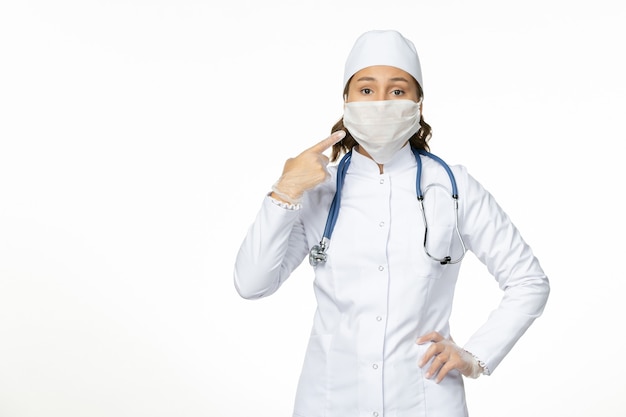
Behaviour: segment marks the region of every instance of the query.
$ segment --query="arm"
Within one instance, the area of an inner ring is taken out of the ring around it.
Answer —
[[[499,305],[490,315],[486,323],[473,334],[464,347],[484,363],[486,375],[492,372],[537,317],[541,316],[549,294],[549,282],[539,263],[517,229],[492,197],[477,181],[467,174],[467,182],[464,193],[469,198],[463,209],[462,233],[467,246],[487,267],[490,273],[494,276],[503,292],[503,296]]]
[[[307,253],[306,238],[300,216],[301,209],[300,200],[305,191],[316,187],[328,178],[327,166],[328,158],[322,153],[346,136],[344,131],[338,131],[286,162],[281,177],[274,185],[271,195],[266,197],[255,221],[249,229],[237,255],[234,273],[234,284],[239,294],[244,298],[253,299],[263,297],[274,293],[300,263]]]
[[[254,299],[266,296],[275,292],[302,261],[308,251],[302,225],[299,219],[300,211],[299,207],[291,209],[278,205],[268,196],[264,201],[255,221],[250,227],[237,255],[234,270],[234,284],[238,292],[243,298]]]

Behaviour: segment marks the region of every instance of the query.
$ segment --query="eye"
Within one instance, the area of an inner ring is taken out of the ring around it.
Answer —
[[[360,90],[362,94],[369,95],[373,93],[374,92],[370,89],[368,88],[364,88]]]
[[[400,96],[404,94],[404,91],[399,89],[396,89],[391,92],[392,95],[396,96]]]

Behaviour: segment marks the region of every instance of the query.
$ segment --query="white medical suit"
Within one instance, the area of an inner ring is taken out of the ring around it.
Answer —
[[[423,375],[429,367],[419,368],[418,362],[430,344],[418,345],[414,341],[420,336],[436,330],[445,337],[450,337],[449,321],[460,264],[443,265],[427,257],[423,248],[424,227],[416,196],[416,160],[408,144],[386,164],[382,175],[374,161],[354,151],[345,180],[337,223],[330,241],[327,261],[315,267],[314,289],[317,307],[295,401],[294,417],[408,417],[429,416],[458,417],[467,415],[462,375],[454,369],[438,384]],[[543,309],[549,293],[549,282],[539,263],[512,223],[490,194],[461,166],[452,166],[459,192],[459,227],[466,247],[484,263],[503,291],[503,299],[486,321],[462,347],[486,364],[486,373],[492,372]],[[336,186],[336,166],[329,166],[330,180],[305,193],[301,209],[287,209],[266,198],[238,253],[234,274],[235,286],[242,297],[253,299],[271,295],[307,257],[311,247],[320,242]],[[424,200],[428,229],[428,246],[430,254],[455,258],[462,252],[454,231],[454,213],[449,178],[441,165],[427,157],[421,157],[423,162],[422,189],[435,182],[444,186],[427,188]]]

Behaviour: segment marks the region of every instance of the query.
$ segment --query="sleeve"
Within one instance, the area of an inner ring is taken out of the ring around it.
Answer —
[[[480,364],[485,368],[485,374],[492,373],[505,356],[538,316],[542,314],[550,292],[549,282],[537,259],[514,225],[492,196],[470,175],[466,174],[467,181],[465,193],[468,202],[464,207],[464,219],[461,232],[468,250],[472,251],[496,279],[503,294],[501,301],[497,308],[491,312],[486,322],[469,339],[464,348],[480,360]]]
[[[249,228],[236,257],[234,269],[234,285],[240,296],[247,299],[256,299],[273,294],[282,284],[302,261],[308,252],[302,223],[300,219],[301,208],[289,209],[273,203],[271,197],[266,196],[254,222]]]

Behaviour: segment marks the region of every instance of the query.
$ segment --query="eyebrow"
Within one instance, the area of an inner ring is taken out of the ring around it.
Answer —
[[[392,77],[394,78],[390,78],[389,81],[398,82],[404,82],[408,83],[409,82],[406,78],[402,77]],[[366,76],[358,79],[356,81],[375,81],[377,80],[373,77]]]

